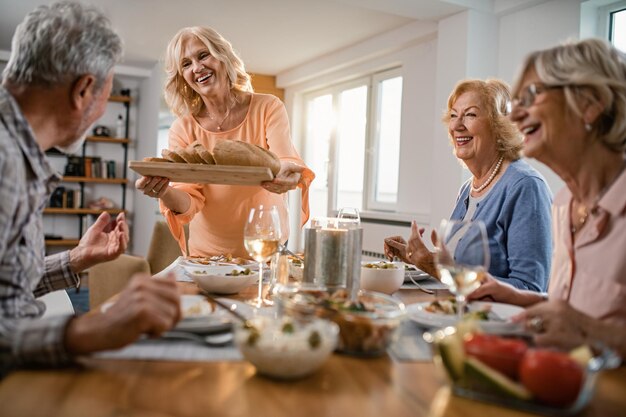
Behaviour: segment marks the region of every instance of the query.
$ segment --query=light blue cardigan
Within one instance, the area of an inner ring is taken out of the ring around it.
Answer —
[[[490,254],[490,262],[489,273],[496,278],[517,288],[545,292],[548,284],[552,246],[551,235],[551,193],[542,175],[527,163],[521,159],[511,163],[505,172],[485,198],[478,204],[472,220],[481,220],[485,223],[489,242]],[[471,179],[461,187],[451,219],[463,219],[467,211]]]

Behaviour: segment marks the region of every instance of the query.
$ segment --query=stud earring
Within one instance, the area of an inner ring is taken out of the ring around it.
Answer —
[[[588,123],[585,123],[584,127],[587,132],[591,132],[592,130],[592,125]]]

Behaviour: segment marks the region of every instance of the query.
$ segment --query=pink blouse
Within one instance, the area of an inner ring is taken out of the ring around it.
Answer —
[[[553,205],[553,226],[554,248],[548,297],[566,300],[575,308],[595,318],[622,324],[626,324],[626,172],[624,170],[599,201],[597,210],[593,210],[573,243],[570,228],[570,211],[572,196],[566,186],[557,196]]]

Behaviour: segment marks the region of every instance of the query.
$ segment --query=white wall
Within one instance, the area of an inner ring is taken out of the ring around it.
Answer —
[[[470,175],[453,157],[446,130],[440,121],[448,95],[457,81],[467,77],[476,78],[497,77],[511,83],[524,56],[530,51],[555,45],[569,38],[577,38],[580,32],[580,2],[576,0],[548,0],[550,1],[496,2],[496,12],[468,10],[441,20],[435,28],[421,22],[412,23],[390,33],[372,38],[362,43],[277,75],[278,86],[285,88],[286,104],[291,117],[294,142],[299,150],[303,149],[300,143],[303,130],[301,120],[302,96],[305,92],[320,88],[384,68],[400,64],[403,69],[403,98],[399,192],[397,210],[399,214],[391,215],[379,213],[378,217],[400,220],[416,219],[420,224],[434,226],[451,212],[459,187]],[[545,176],[553,192],[561,188],[562,181],[544,166],[531,161]],[[371,234],[380,237],[380,231],[377,227]],[[368,235],[366,223],[365,242]]]
[[[580,2],[571,0],[553,0],[542,4],[500,17],[499,41],[504,47],[500,48],[498,56],[498,76],[512,84],[518,75],[519,68],[525,56],[534,50],[546,48],[556,45],[564,41],[579,39],[580,30]],[[534,160],[529,160],[531,164],[544,175],[554,194],[563,186],[562,180],[544,165]]]

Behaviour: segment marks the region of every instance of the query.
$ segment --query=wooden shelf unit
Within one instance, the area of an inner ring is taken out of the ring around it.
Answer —
[[[86,145],[90,143],[99,143],[123,146],[123,160],[117,160],[117,162],[122,164],[122,177],[118,178],[110,178],[75,176],[64,176],[61,181],[68,183],[78,183],[80,187],[80,208],[66,208],[48,207],[44,209],[44,215],[74,215],[78,216],[78,234],[79,238],[83,235],[83,217],[91,215],[97,216],[104,212],[107,212],[113,215],[126,211],[126,189],[128,182],[127,176],[128,154],[128,147],[131,142],[129,137],[130,107],[132,100],[131,96],[114,95],[109,97],[108,101],[111,103],[121,103],[124,107],[125,122],[124,129],[124,138],[118,138],[99,136],[87,136],[82,149],[82,157],[86,158]],[[85,184],[109,184],[120,185],[122,189],[121,208],[107,209],[95,209],[85,208],[86,203],[85,198]],[[80,239],[63,239],[49,239],[45,240],[46,246],[67,247],[76,246]]]

